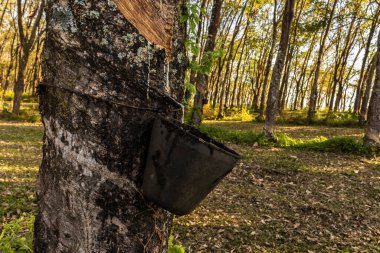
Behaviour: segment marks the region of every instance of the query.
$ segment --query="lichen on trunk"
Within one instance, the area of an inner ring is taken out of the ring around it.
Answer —
[[[44,84],[39,88],[41,112],[45,128],[43,154],[39,177],[38,198],[39,213],[36,219],[34,250],[38,252],[166,252],[167,240],[172,221],[171,214],[146,201],[141,194],[140,189],[145,158],[148,145],[151,125],[156,112],[130,108],[132,107],[159,108],[165,117],[180,119],[183,111],[174,100],[181,100],[183,93],[182,85],[184,76],[183,47],[184,29],[178,22],[174,22],[174,36],[169,77],[169,84],[166,80],[167,68],[165,51],[149,43],[124,17],[112,1],[88,0],[77,1],[69,0],[49,0],[46,7],[47,29],[47,38],[44,51],[43,72]],[[173,5],[174,17],[178,21],[183,5],[183,1],[178,1]],[[121,106],[125,103],[131,107]]]

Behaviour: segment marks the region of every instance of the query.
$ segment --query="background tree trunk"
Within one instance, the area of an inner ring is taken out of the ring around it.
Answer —
[[[314,78],[310,95],[310,97],[308,115],[308,120],[309,124],[312,122],[315,116],[316,112],[318,93],[318,83],[322,61],[325,50],[325,45],[328,34],[330,30],[331,25],[335,11],[336,6],[339,0],[335,0],[332,7],[327,24],[326,28],[321,39],[320,47],[319,49],[318,56]]]
[[[43,75],[44,85],[39,88],[42,118],[45,127],[42,165],[40,169],[38,197],[39,212],[36,219],[34,248],[35,252],[166,252],[168,237],[172,222],[172,215],[145,200],[140,191],[144,163],[149,140],[151,125],[156,112],[143,108],[159,108],[162,116],[179,119],[182,117],[182,110],[175,99],[181,101],[183,94],[183,81],[185,67],[183,41],[184,30],[177,21],[182,10],[184,1],[162,0],[162,8],[173,10],[175,20],[174,37],[172,53],[174,57],[168,68],[165,57],[165,51],[149,44],[139,33],[122,15],[112,1],[90,0],[80,1],[58,0],[49,0],[46,8],[47,26],[47,37],[44,53]],[[167,78],[167,69],[171,70]]]
[[[212,58],[210,54],[214,51],[215,47],[216,39],[217,34],[220,23],[221,11],[223,3],[223,0],[214,0],[212,11],[212,14],[208,30],[208,34],[205,46],[202,62],[210,65],[211,67],[212,62]],[[192,122],[195,126],[199,126],[201,122],[203,113],[203,105],[205,97],[207,91],[208,79],[208,75],[199,73],[197,77],[196,88],[196,94],[194,100],[194,108],[192,116]]]
[[[378,6],[373,19],[369,33],[365,49],[362,65],[360,72],[360,75],[356,91],[356,94],[354,108],[353,113],[358,114],[361,108],[362,97],[364,85],[363,85],[365,81],[364,78],[364,72],[366,68],[367,61],[373,36],[374,36],[376,28],[378,23],[380,12],[380,6]]]
[[[380,31],[379,33],[377,45],[377,50],[376,65],[376,76],[369,107],[368,112],[368,124],[365,130],[365,135],[364,140],[366,144],[375,146],[380,144],[380,87],[380,56],[379,58],[380,52]]]
[[[260,100],[259,114],[256,119],[260,121],[264,120],[265,108],[267,93],[268,80],[269,80],[273,57],[277,39],[277,28],[278,24],[277,15],[277,0],[274,0],[274,6],[272,36],[271,44],[269,53],[266,64],[264,75],[263,87]]]
[[[273,70],[268,97],[267,106],[266,119],[264,127],[264,133],[267,138],[273,139],[273,128],[275,123],[275,119],[277,110],[277,100],[278,100],[280,84],[285,62],[285,59],[288,47],[290,34],[290,30],[294,13],[294,6],[295,0],[287,0],[286,2],[283,20],[282,23],[281,37],[280,42],[279,49],[275,64]]]
[[[38,28],[41,20],[45,2],[45,0],[40,1],[40,5],[37,12],[29,35],[24,29],[23,18],[23,11],[22,4],[23,4],[21,0],[17,0],[17,20],[19,36],[21,49],[20,50],[19,62],[17,70],[17,74],[15,83],[14,88],[14,97],[12,113],[19,114],[21,105],[22,94],[24,90],[25,83],[24,82],[24,74],[29,60],[30,54],[34,46]]]
[[[243,18],[248,2],[245,2],[241,10],[231,39],[227,55],[226,56],[226,69],[224,77],[221,84],[221,91],[219,99],[219,107],[217,119],[221,119],[224,117],[225,105],[226,107],[225,99],[225,95],[227,91],[227,84],[229,81],[229,79],[232,67],[232,61],[234,54],[234,47],[237,36],[240,30],[241,25]]]
[[[376,69],[377,58],[378,58],[377,54],[375,54],[368,68],[367,73],[365,76],[366,87],[363,98],[361,103],[361,107],[359,119],[359,123],[362,127],[364,125],[367,119],[368,109],[368,103],[370,99],[372,87],[374,76]]]

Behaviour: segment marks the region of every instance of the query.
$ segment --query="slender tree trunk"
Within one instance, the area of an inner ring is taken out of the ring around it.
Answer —
[[[31,80],[31,92],[33,96],[36,95],[36,89],[38,85],[39,79],[40,67],[41,63],[40,58],[40,51],[43,44],[43,35],[42,35],[39,30],[38,36],[36,48],[36,53],[33,65],[33,72]]]
[[[318,82],[320,73],[320,69],[325,49],[325,45],[328,33],[329,33],[332,21],[335,11],[335,10],[338,0],[334,0],[331,12],[330,13],[327,25],[321,40],[316,67],[313,83],[310,95],[308,117],[307,117],[309,124],[312,123],[316,113],[317,100],[318,96]]]
[[[260,54],[259,61],[256,68],[255,73],[255,80],[251,80],[252,85],[252,89],[254,93],[252,104],[252,108],[256,111],[258,111],[260,106],[260,101],[259,101],[263,75],[265,65],[265,61],[267,57],[267,51],[268,53],[267,47],[262,47],[264,48]]]
[[[230,73],[232,66],[231,67],[232,63],[235,41],[237,36],[240,30],[242,20],[243,20],[244,13],[247,6],[248,2],[245,2],[240,12],[237,23],[234,29],[234,30],[229,47],[227,60],[226,71],[224,77],[223,81],[222,79],[220,98],[219,96],[219,102],[218,119],[223,118],[224,107],[225,105],[224,101],[227,87],[227,83],[229,80]]]
[[[264,78],[263,85],[260,102],[259,114],[256,119],[260,121],[264,120],[265,108],[267,94],[267,88],[269,79],[270,71],[272,66],[272,62],[275,48],[277,39],[277,28],[278,24],[277,17],[277,0],[274,0],[274,4],[273,23],[272,40],[271,42],[270,49],[268,57],[264,74]]]
[[[340,106],[341,106],[342,100],[343,99],[344,103],[343,95],[344,97],[346,93],[343,91],[345,87],[344,86],[348,87],[347,83],[348,85],[349,78],[358,58],[361,53],[361,50],[359,49],[356,54],[355,59],[354,57],[353,63],[348,72],[346,78],[344,78],[344,71],[346,68],[349,55],[349,51],[347,51],[347,52],[344,59],[343,60],[341,72],[339,78],[339,90],[338,90],[336,102],[334,110],[336,112],[338,111]]]
[[[357,13],[355,12],[348,30],[345,42],[344,48],[341,55],[341,63],[339,73],[338,84],[339,82],[339,87],[335,103],[334,110],[336,112],[338,111],[341,104],[343,94],[344,84],[345,86],[344,79],[344,75],[346,68],[351,49],[357,35],[358,29],[360,25],[360,22],[354,32],[352,32],[355,22],[357,18]],[[362,50],[358,50],[358,52],[356,55],[354,62],[355,65],[355,63],[361,51]]]
[[[204,17],[202,9],[203,10],[204,9],[206,4],[206,0],[202,0],[201,3],[200,7],[199,20],[197,30],[197,34],[195,43],[199,48],[199,54],[195,54],[193,55],[191,61],[193,62],[197,62],[197,64],[199,60],[198,60],[201,54],[200,46],[200,42],[202,34],[203,22]],[[190,76],[189,80],[191,84],[196,85],[197,75],[196,71],[193,69],[192,68],[190,72]],[[190,100],[191,95],[189,91],[185,92],[185,99],[187,102],[189,98]]]
[[[290,44],[291,46],[289,47],[286,59],[285,68],[285,73],[282,81],[278,102],[278,109],[280,113],[285,109],[286,104],[286,100],[288,93],[289,80],[292,63],[294,55],[297,55],[299,47],[296,47],[298,29],[299,27],[299,21],[305,5],[307,0],[304,0],[296,2],[296,7],[294,9],[298,11],[295,18],[294,23],[292,37],[292,41]],[[296,53],[294,52],[295,48],[297,48],[297,52]]]
[[[304,81],[307,74],[307,69],[309,62],[314,46],[316,42],[316,37],[317,39],[316,32],[313,36],[311,44],[306,56],[306,57],[301,68],[301,72],[299,77],[297,81],[296,79],[296,88],[294,98],[293,106],[293,110],[297,110],[298,108],[299,95],[301,88],[302,84]]]
[[[3,24],[3,21],[6,13],[8,9],[9,0],[6,0],[6,2],[1,4],[2,7],[3,5],[3,9],[0,16],[0,26],[4,25]],[[4,41],[1,45],[2,48],[4,46],[2,45],[6,42]]]
[[[339,70],[339,66],[340,68],[342,58],[340,52],[339,54],[340,49],[340,45],[341,39],[340,37],[337,38],[336,47],[336,54],[335,58],[336,58],[333,75],[332,80],[332,84],[331,95],[328,108],[328,113],[331,114],[332,114],[334,108],[335,100],[335,96],[337,89],[339,81],[339,75],[338,77]],[[342,32],[341,31],[339,28],[338,33]]]
[[[19,114],[21,105],[22,95],[24,88],[25,83],[24,82],[24,74],[27,64],[29,56],[30,55],[26,56],[22,52],[18,66],[17,74],[16,78],[16,82],[14,86],[14,99],[13,104],[12,113],[17,114]]]
[[[121,14],[112,1],[94,0],[73,1],[65,0],[49,0],[46,8],[47,26],[47,36],[44,52],[43,79],[45,84],[39,88],[41,113],[45,128],[42,165],[39,176],[38,203],[39,211],[35,225],[34,251],[39,253],[80,252],[165,252],[173,216],[146,200],[141,193],[142,176],[152,121],[157,114],[156,108],[164,118],[182,118],[182,109],[175,100],[182,101],[185,66],[184,57],[184,29],[178,21],[185,1],[162,1],[161,12],[171,9],[175,22],[169,68],[164,51],[149,43],[139,33]]]
[[[216,38],[221,18],[221,11],[223,3],[223,0],[214,0],[214,2],[212,10],[212,14],[208,31],[208,37],[206,43],[204,52],[204,56],[202,62],[211,66],[212,62],[212,57],[211,55],[215,48]],[[208,81],[209,78],[207,74],[198,74],[196,91],[196,95],[194,99],[194,108],[192,116],[192,122],[194,126],[199,126],[201,122],[203,113],[203,107],[205,96],[207,91]]]
[[[8,89],[10,81],[11,72],[13,68],[14,64],[14,62],[15,61],[11,60],[8,67],[6,71],[5,79],[5,83],[3,87],[2,86],[3,91],[2,98],[4,104],[6,97],[6,92]],[[15,51],[16,51],[15,47],[16,37],[16,33],[14,33],[11,45],[10,52],[10,59],[14,59],[13,58],[15,55]]]
[[[217,72],[216,79],[215,83],[216,82],[214,95],[212,105],[212,106],[214,110],[217,105],[217,103],[219,94],[219,90],[221,85],[220,84],[220,80],[222,73],[223,68],[225,60],[221,58],[219,58]]]
[[[365,135],[364,140],[367,145],[376,146],[380,145],[380,136],[379,138],[380,132],[380,57],[376,57],[376,76],[369,107],[368,112],[368,124],[365,130]],[[380,33],[379,31],[377,46],[377,55],[380,55]]]
[[[273,70],[268,97],[266,119],[264,128],[264,132],[265,136],[269,139],[274,139],[273,133],[273,129],[275,124],[275,119],[277,110],[278,98],[279,91],[282,73],[283,72],[286,54],[288,47],[290,34],[290,30],[294,13],[294,6],[295,0],[287,0],[286,2],[283,20],[282,23],[281,37],[280,42],[279,49],[275,64]]]
[[[36,38],[37,30],[39,26],[41,20],[45,2],[45,0],[41,0],[41,2],[38,8],[37,14],[33,24],[30,32],[26,33],[24,30],[24,26],[23,22],[22,17],[24,13],[22,9],[22,0],[17,0],[17,15],[18,31],[21,49],[20,47],[20,61],[18,65],[17,72],[16,81],[14,87],[14,93],[15,93],[14,97],[12,113],[19,114],[21,105],[22,93],[24,89],[24,73]]]
[[[289,81],[291,65],[292,61],[293,55],[290,55],[290,54],[292,50],[288,50],[288,53],[286,58],[284,74],[282,80],[280,89],[279,93],[278,102],[277,108],[279,113],[282,113],[285,108],[285,102],[288,90]]]
[[[376,70],[376,66],[377,60],[378,55],[376,54],[371,61],[370,65],[365,78],[366,83],[366,87],[362,102],[361,103],[361,108],[359,120],[359,124],[363,126],[366,120],[367,120],[368,106],[368,101],[369,103],[371,93],[374,75]]]
[[[239,57],[238,64],[236,68],[236,72],[234,80],[234,85],[232,91],[232,95],[230,107],[233,107],[234,105],[235,100],[236,96],[238,79],[239,79],[240,69],[244,53],[246,44],[247,34],[248,28],[250,23],[248,22],[247,24],[244,32],[243,43],[240,56]],[[244,74],[244,71],[243,72]]]
[[[361,68],[360,75],[356,91],[356,95],[355,99],[354,110],[353,110],[355,114],[359,114],[360,109],[361,107],[362,97],[364,85],[363,85],[365,81],[363,78],[364,78],[364,72],[366,68],[367,61],[373,36],[374,36],[376,27],[377,27],[380,14],[380,6],[378,6],[375,16],[373,19],[365,49],[365,51]],[[366,108],[365,111],[367,110]]]

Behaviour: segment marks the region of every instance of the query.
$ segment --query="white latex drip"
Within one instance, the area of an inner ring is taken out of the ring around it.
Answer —
[[[170,64],[171,63],[167,62],[166,67],[166,89],[169,93],[170,89]]]
[[[147,86],[147,93],[146,91],[147,99],[149,100],[150,84],[150,80],[151,64],[151,44],[152,43],[148,42],[148,69]]]

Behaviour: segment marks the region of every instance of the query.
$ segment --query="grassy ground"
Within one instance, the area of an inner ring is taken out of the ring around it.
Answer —
[[[40,124],[8,122],[0,121],[0,252],[31,252],[30,245],[33,226],[33,222],[36,206],[35,202],[36,180],[39,164],[41,159],[42,131],[42,127]]]
[[[282,133],[286,134],[293,138],[309,139],[324,136],[328,138],[340,136],[349,137],[353,138],[358,139],[363,137],[363,130],[359,128],[336,127],[320,126],[304,126],[286,125],[282,125],[276,126],[276,131]],[[263,128],[263,124],[254,122],[253,123],[249,122],[223,121],[205,121],[205,125],[209,126],[216,127],[228,130],[248,131],[252,131],[258,133],[262,132]]]
[[[231,147],[243,154],[243,158],[237,167],[202,204],[195,212],[187,216],[176,218],[173,233],[174,241],[181,244],[190,252],[380,252],[380,160],[372,157],[330,152],[319,152],[287,148],[229,143]],[[0,121],[0,252],[30,252],[31,233],[35,208],[35,187],[38,168],[41,157],[42,125],[34,123],[21,123]],[[362,136],[362,130],[354,128],[308,127],[284,125],[278,129],[294,138],[308,139],[323,136],[329,137],[346,136],[358,139]],[[262,124],[256,123],[226,122],[210,122],[205,125],[226,129],[261,132]]]

